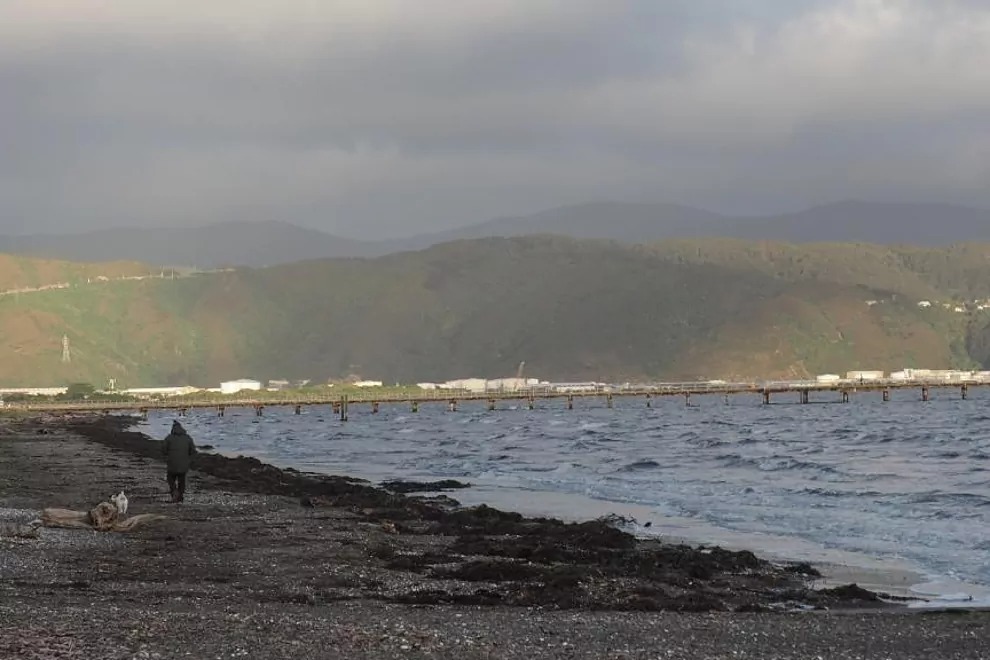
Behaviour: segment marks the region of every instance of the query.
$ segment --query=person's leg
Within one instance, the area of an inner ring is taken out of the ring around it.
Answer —
[[[167,479],[169,486],[171,501],[173,502],[177,501],[177,480],[179,476],[177,473],[169,472],[167,474]]]
[[[186,484],[186,473],[178,473],[178,501],[183,503],[184,499],[184,495]]]

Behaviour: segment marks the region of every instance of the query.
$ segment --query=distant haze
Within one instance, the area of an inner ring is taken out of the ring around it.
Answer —
[[[75,234],[110,228],[172,229],[233,222],[284,223],[354,239],[379,240],[449,231],[499,217],[516,217],[594,200],[686,204],[703,226],[709,213],[770,216],[843,200],[944,203],[990,209],[990,3],[973,0],[793,0],[770,2],[727,0],[425,0],[213,0],[201,3],[154,0],[4,0],[0,5],[0,235]]]
[[[370,257],[420,249],[450,241],[545,234],[633,243],[646,243],[671,239],[715,237],[796,242],[837,242],[942,246],[963,242],[990,242],[990,210],[945,204],[870,203],[850,201],[811,208],[791,214],[733,217],[673,204],[640,204],[601,202],[552,209],[527,216],[495,219],[459,229],[417,235],[401,239],[373,241],[353,240],[283,222],[221,223],[198,227],[104,230],[68,235],[0,236],[0,251],[78,261],[133,260],[155,265],[212,268],[226,266],[269,266],[308,259]]]

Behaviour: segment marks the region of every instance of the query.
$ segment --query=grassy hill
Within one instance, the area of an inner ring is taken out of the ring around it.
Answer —
[[[787,244],[714,239],[664,242],[641,246],[541,236],[452,242],[426,250],[377,258],[306,261],[263,269],[244,269],[171,279],[77,280],[76,286],[0,298],[0,385],[47,385],[82,380],[102,385],[111,376],[122,386],[186,383],[210,385],[231,377],[338,379],[352,374],[391,382],[508,375],[525,359],[528,373],[545,378],[602,380],[804,376],[860,368],[977,366],[990,360],[990,311],[956,313],[941,306],[990,297],[990,246],[969,244],[942,249],[894,248],[859,244]],[[21,258],[4,276],[21,281],[40,266]],[[61,362],[61,336],[70,338],[72,362]],[[921,299],[938,301],[932,308],[918,308]]]
[[[34,288],[46,285],[67,284],[76,284],[94,280],[99,281],[128,277],[147,276],[161,272],[139,263],[120,261],[101,263],[78,263],[66,261],[32,258],[6,254],[0,254],[0,293],[25,288]]]

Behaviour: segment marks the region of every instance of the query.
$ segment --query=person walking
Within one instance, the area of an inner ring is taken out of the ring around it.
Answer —
[[[166,459],[167,467],[167,476],[172,502],[183,502],[186,483],[186,476],[190,466],[191,456],[196,453],[194,441],[178,420],[174,420],[171,431],[163,442],[163,454]]]

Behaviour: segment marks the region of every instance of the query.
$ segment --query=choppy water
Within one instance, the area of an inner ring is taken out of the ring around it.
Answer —
[[[972,391],[970,401],[958,400],[958,391],[946,390],[924,405],[916,392],[895,392],[894,400],[884,405],[877,395],[854,395],[851,404],[796,404],[759,405],[756,397],[734,397],[728,406],[718,397],[698,397],[686,408],[681,399],[658,402],[649,410],[642,400],[616,399],[616,409],[608,409],[599,401],[579,399],[571,412],[559,402],[543,402],[535,412],[519,408],[488,412],[484,405],[464,405],[454,414],[433,403],[412,414],[405,406],[383,406],[380,414],[352,405],[350,422],[341,423],[326,409],[305,409],[299,417],[289,409],[268,408],[260,419],[250,410],[230,411],[220,419],[211,410],[192,414],[183,422],[200,443],[212,445],[219,451],[257,456],[276,465],[378,479],[459,478],[480,486],[474,493],[453,493],[461,501],[487,499],[570,518],[592,517],[607,509],[654,515],[652,529],[665,531],[665,520],[679,520],[679,533],[692,528],[723,531],[763,546],[759,539],[790,539],[809,547],[905,561],[928,575],[990,586],[990,392]],[[173,416],[157,415],[148,420],[145,431],[163,437]],[[836,399],[838,395],[820,394],[821,399]]]

